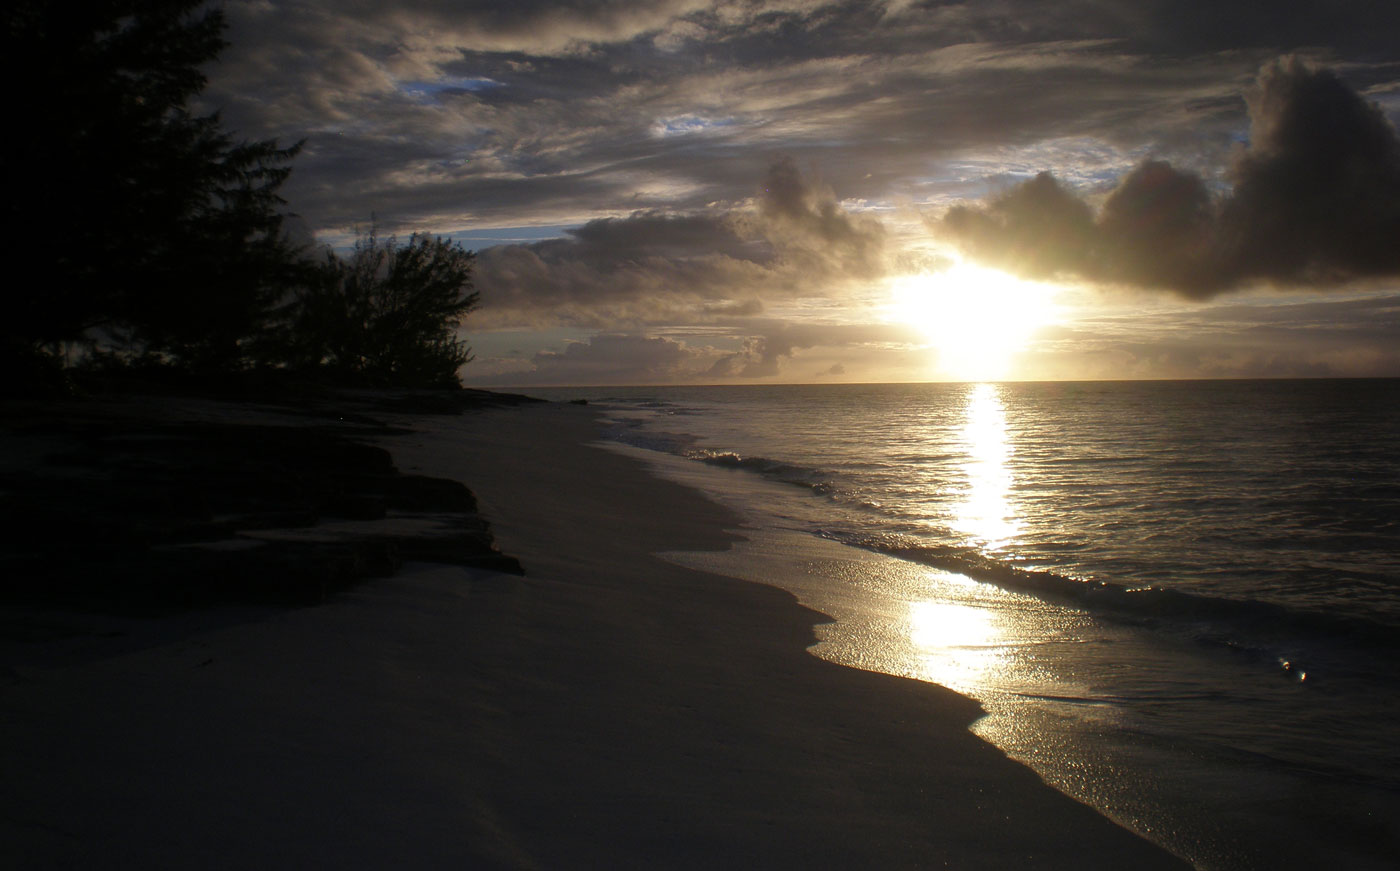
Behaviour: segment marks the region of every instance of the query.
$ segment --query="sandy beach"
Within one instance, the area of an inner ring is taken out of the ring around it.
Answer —
[[[566,405],[532,405],[453,416],[391,419],[415,432],[378,438],[404,473],[458,480],[471,487],[502,551],[519,559],[525,576],[410,561],[393,577],[365,581],[313,608],[224,607],[161,618],[68,616],[91,631],[50,641],[6,641],[1,684],[0,858],[8,868],[165,868],[332,867],[485,868],[1179,868],[1187,865],[1061,794],[967,730],[980,711],[972,701],[935,685],[838,666],[807,653],[819,615],[775,588],[689,570],[654,557],[661,551],[726,549],[739,519],[685,487],[652,477],[633,459],[591,445],[597,429],[590,409]]]

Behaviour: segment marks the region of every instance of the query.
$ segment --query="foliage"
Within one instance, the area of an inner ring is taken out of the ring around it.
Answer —
[[[34,351],[101,335],[201,370],[244,366],[249,339],[257,334],[296,269],[295,252],[284,237],[277,193],[300,146],[282,148],[274,141],[236,142],[221,127],[218,114],[198,115],[188,105],[207,83],[201,69],[224,48],[222,13],[199,0],[89,0],[79,4],[37,0],[11,0],[1,13],[12,117],[24,119],[34,132],[6,137],[4,168],[9,226],[30,228],[25,257],[34,278],[10,284],[3,293],[7,316],[0,340],[6,348]]]
[[[330,252],[317,278],[299,293],[290,310],[289,363],[295,368],[322,367],[351,380],[390,386],[459,386],[457,369],[472,359],[470,349],[456,336],[464,316],[477,307],[479,296],[472,288],[473,253],[446,239],[415,233],[405,244],[392,237],[381,240],[372,228],[344,259]]]
[[[279,369],[331,371],[355,381],[395,385],[457,385],[456,370],[472,356],[455,331],[477,300],[471,282],[473,255],[447,240],[415,235],[405,244],[370,233],[348,257],[309,261],[285,238],[279,193],[300,144],[284,149],[274,141],[238,142],[222,128],[219,114],[200,114],[190,107],[207,83],[202,70],[225,46],[223,13],[201,0],[95,0],[71,5],[45,0],[13,0],[0,11],[4,55],[12,85],[12,113],[40,132],[6,137],[3,168],[11,228],[30,228],[24,259],[31,276],[1,290],[8,317],[0,322],[0,368],[17,379],[13,393],[50,383],[64,387],[69,348],[87,343],[85,375],[125,372],[142,377],[195,377],[208,385],[260,365],[268,375]]]

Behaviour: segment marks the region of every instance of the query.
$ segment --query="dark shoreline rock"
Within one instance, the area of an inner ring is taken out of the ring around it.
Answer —
[[[4,439],[28,439],[40,455],[28,463],[12,459],[0,471],[0,599],[7,603],[117,611],[179,609],[224,604],[311,604],[364,579],[392,574],[405,561],[427,561],[522,574],[518,561],[499,552],[470,490],[460,482],[399,473],[388,450],[362,440],[395,431],[360,413],[364,405],[389,401],[376,394],[338,410],[329,396],[315,414],[319,422],[287,417],[285,409],[213,401],[225,419],[184,421],[154,417],[149,407],[106,404],[99,412],[80,403],[7,411]],[[494,403],[475,390],[456,403],[457,412]],[[321,534],[317,531],[346,522],[371,525]],[[182,399],[164,398],[164,410],[178,409]],[[375,521],[392,521],[393,531],[375,531]],[[426,414],[420,396],[403,402]],[[234,422],[245,407],[256,422]],[[496,404],[515,404],[519,399],[507,395]],[[285,419],[266,423],[269,414]]]

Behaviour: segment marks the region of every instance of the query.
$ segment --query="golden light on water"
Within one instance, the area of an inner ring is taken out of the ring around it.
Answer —
[[[938,367],[945,377],[967,381],[995,381],[1009,376],[1017,353],[1025,348],[1036,331],[1059,317],[1055,299],[1058,287],[1022,280],[1006,273],[961,260],[945,270],[901,276],[891,281],[889,310],[893,320],[909,324],[924,333],[938,353]]]
[[[999,623],[1002,611],[956,602],[967,595],[956,588],[978,587],[976,582],[954,573],[931,573],[930,578],[936,598],[908,603],[908,638],[918,657],[921,678],[970,693],[986,687],[993,673],[1005,669],[1009,650],[1005,629]],[[1012,448],[1007,429],[1005,409],[998,384],[971,384],[966,392],[964,418],[959,440],[964,456],[962,468],[967,482],[952,510],[951,525],[965,536],[968,544],[984,551],[997,551],[1012,543],[1022,527],[1011,498],[1013,480],[1009,464]]]
[[[967,483],[960,500],[953,507],[953,526],[971,539],[970,543],[984,549],[997,550],[1006,547],[1020,533],[1021,525],[1010,497],[1013,480],[1009,466],[1012,451],[1007,432],[1005,410],[998,385],[978,384],[971,387],[967,398],[965,422],[961,440],[966,456],[963,467]]]
[[[1003,638],[1004,630],[998,623],[997,612],[984,608],[948,602],[921,601],[910,603],[908,615],[909,640],[917,656],[921,678],[964,692],[979,690],[987,684],[990,674],[1004,667],[1008,651]]]

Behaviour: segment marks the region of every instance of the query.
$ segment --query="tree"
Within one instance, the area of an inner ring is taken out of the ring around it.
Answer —
[[[405,244],[392,237],[381,240],[373,228],[344,259],[330,252],[317,280],[308,284],[291,306],[287,341],[289,364],[294,368],[321,367],[360,382],[394,386],[460,386],[457,370],[472,359],[470,348],[456,334],[464,317],[478,306],[479,296],[472,288],[473,253],[446,239],[415,233]]]
[[[10,348],[35,350],[101,335],[200,369],[242,366],[249,337],[256,334],[295,267],[294,248],[284,239],[278,191],[300,146],[280,147],[275,141],[237,142],[222,129],[219,114],[195,115],[187,105],[206,85],[202,68],[225,47],[223,13],[199,0],[87,0],[83,3],[13,0],[3,10],[4,48],[11,86],[11,117],[21,125],[6,136],[4,171],[10,227],[28,231],[24,259],[36,277],[8,284],[3,340]]]

